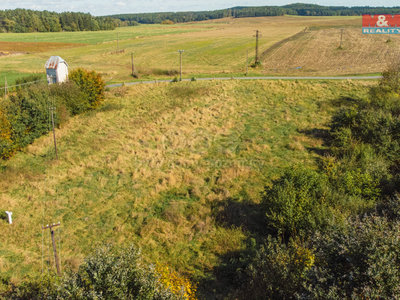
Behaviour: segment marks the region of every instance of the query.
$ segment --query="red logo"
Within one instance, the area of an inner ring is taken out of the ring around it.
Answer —
[[[362,27],[368,27],[383,28],[400,27],[400,14],[394,15],[387,14],[384,14],[380,15],[363,15],[362,18]]]

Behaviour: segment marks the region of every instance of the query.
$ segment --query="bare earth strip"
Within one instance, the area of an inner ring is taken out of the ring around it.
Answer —
[[[47,51],[67,48],[78,47],[82,46],[82,44],[70,43],[62,43],[40,42],[37,43],[33,42],[10,42],[0,41],[0,52],[5,54],[10,53],[32,53],[43,52]]]

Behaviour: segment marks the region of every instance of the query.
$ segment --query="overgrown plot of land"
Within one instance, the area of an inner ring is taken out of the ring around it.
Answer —
[[[176,270],[198,280],[209,276],[213,268],[218,265],[220,256],[243,248],[249,234],[245,228],[218,223],[215,214],[215,207],[231,200],[258,203],[263,186],[281,174],[282,168],[294,164],[314,165],[315,154],[308,149],[322,144],[320,140],[299,133],[310,128],[323,127],[329,116],[329,101],[345,95],[363,95],[369,83],[357,82],[230,82],[197,82],[123,88],[111,91],[103,107],[98,111],[74,118],[57,131],[60,161],[53,160],[52,136],[40,138],[23,153],[2,164],[0,176],[0,202],[3,210],[13,210],[14,222],[12,226],[0,221],[0,271],[16,280],[30,273],[54,269],[49,233],[42,231],[41,225],[61,221],[62,226],[57,230],[57,242],[63,267],[76,268],[82,259],[99,244],[109,242],[121,244],[134,242],[141,247],[147,260],[166,263]]]

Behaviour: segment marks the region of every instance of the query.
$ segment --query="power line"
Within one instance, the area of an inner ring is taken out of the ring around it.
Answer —
[[[37,83],[39,82],[46,81],[45,79],[38,80],[30,82],[14,85],[7,85],[7,81],[5,77],[5,85],[4,87],[0,87],[0,89],[6,89],[7,91],[11,88],[27,85]]]

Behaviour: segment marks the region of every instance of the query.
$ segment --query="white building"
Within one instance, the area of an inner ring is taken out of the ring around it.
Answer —
[[[47,77],[47,80],[49,84],[60,83],[66,82],[68,79],[68,65],[65,60],[58,56],[51,56],[49,60],[47,61],[45,65]]]

